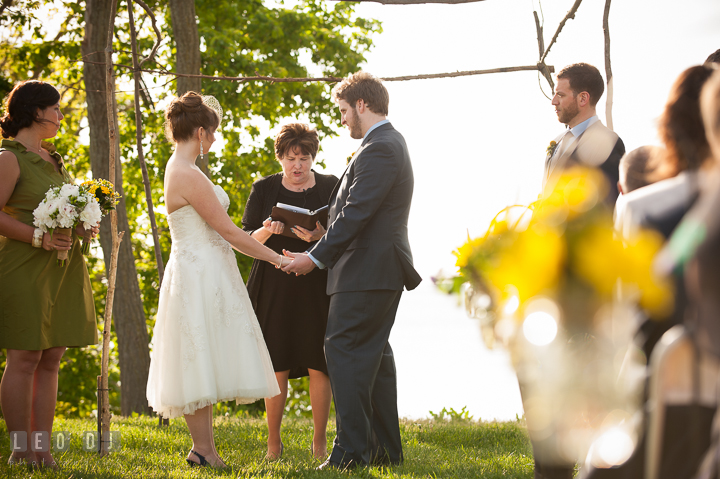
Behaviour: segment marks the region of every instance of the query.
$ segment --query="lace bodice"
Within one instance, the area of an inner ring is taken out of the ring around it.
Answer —
[[[225,248],[231,248],[228,242],[217,233],[196,211],[191,205],[187,205],[172,212],[168,217],[168,222],[170,229],[172,244],[172,249],[177,252],[184,250],[193,250],[198,248],[199,246],[208,245]],[[216,196],[225,210],[229,209],[230,201],[228,195],[219,185],[213,185]]]

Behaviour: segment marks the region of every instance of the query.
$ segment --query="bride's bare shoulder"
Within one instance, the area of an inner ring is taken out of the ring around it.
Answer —
[[[198,186],[198,183],[202,184],[206,183],[210,184],[210,182],[206,176],[196,167],[180,163],[170,161],[167,165],[165,175],[165,180],[166,186],[171,182],[175,187],[192,186]]]
[[[193,204],[203,197],[213,194],[212,182],[196,167],[181,163],[172,161],[172,158],[167,164],[165,173],[164,184],[165,200],[168,212],[173,211],[189,204]]]

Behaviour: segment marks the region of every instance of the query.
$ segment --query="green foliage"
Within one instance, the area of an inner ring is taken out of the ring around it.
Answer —
[[[355,17],[353,3],[301,0],[292,9],[255,0],[195,0],[201,44],[203,74],[228,76],[264,74],[278,77],[326,75],[343,76],[358,69],[371,45],[371,36],[381,31],[379,22]],[[60,89],[65,120],[54,142],[64,157],[71,173],[79,180],[91,178],[81,44],[84,34],[84,0],[17,0],[0,17],[4,32],[0,46],[0,92],[7,92],[12,84],[30,78],[51,82]],[[273,152],[273,129],[288,117],[314,124],[322,139],[334,135],[341,125],[330,98],[331,85],[316,83],[240,83],[205,80],[202,93],[216,96],[225,110],[220,134],[225,141],[224,151],[211,153],[209,162],[213,181],[222,186],[231,198],[230,217],[239,225],[252,183],[258,178],[279,171]],[[151,332],[158,300],[159,282],[141,172],[137,159],[135,115],[141,112],[143,123],[142,142],[151,184],[153,205],[163,205],[163,180],[165,167],[173,148],[164,136],[163,106],[174,96],[174,79],[150,74],[142,75],[148,90],[143,93],[140,112],[135,111],[130,70],[116,67],[120,143],[125,201],[130,227],[124,238],[132,243],[148,328]],[[87,416],[94,408],[95,375],[99,374],[99,353],[94,347],[67,352],[60,371],[59,414]],[[154,12],[164,39],[155,61],[144,64],[143,68],[175,70],[175,52],[168,0],[145,1]],[[106,286],[101,250],[95,244],[88,262],[99,323],[103,317]],[[121,0],[115,26],[115,63],[132,64],[126,2]],[[139,52],[147,56],[155,40],[148,16],[136,9]],[[163,260],[167,262],[170,251],[169,229],[162,208],[156,214]],[[292,394],[288,405],[305,415],[310,411],[306,388],[299,386]],[[116,347],[111,357],[111,406],[119,404]],[[250,271],[251,259],[238,254],[238,264],[245,279]],[[245,406],[231,411],[262,415],[263,406]],[[42,16],[52,12],[52,23]],[[93,61],[102,61],[99,55],[93,55]]]
[[[466,406],[465,406],[459,411],[457,411],[453,408],[448,409],[444,408],[437,414],[432,411],[428,411],[434,421],[462,422],[471,422],[474,416],[470,416]]]
[[[41,476],[52,478],[80,477],[97,479],[126,477],[161,478],[212,477],[217,476],[247,478],[338,478],[355,477],[387,479],[441,478],[464,479],[531,479],[533,475],[533,462],[531,448],[523,423],[515,421],[499,423],[440,423],[429,421],[401,421],[400,428],[404,457],[403,466],[358,468],[350,473],[337,471],[314,471],[320,463],[311,457],[309,448],[313,432],[312,422],[305,418],[284,421],[282,434],[285,450],[281,461],[265,462],[267,431],[265,420],[249,418],[214,418],[215,442],[220,455],[233,468],[232,472],[224,473],[187,468],[184,459],[193,445],[185,421],[181,419],[170,420],[170,426],[159,428],[152,418],[139,417],[112,421],[111,430],[121,432],[121,447],[119,451],[101,459],[95,453],[83,452],[80,445],[81,434],[85,431],[93,431],[96,426],[92,420],[62,419],[55,422],[54,431],[67,431],[72,434],[68,453],[54,455],[62,468],[61,472],[44,471]],[[27,477],[27,471],[18,468],[12,469],[0,460],[0,477]],[[4,422],[0,421],[0,450],[9,450],[8,435]],[[327,439],[330,447],[335,434],[335,424],[330,421]]]

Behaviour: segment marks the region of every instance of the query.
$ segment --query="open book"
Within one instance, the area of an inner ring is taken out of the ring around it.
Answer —
[[[286,225],[281,235],[298,239],[298,238],[290,229],[297,225],[311,231],[316,230],[316,222],[319,221],[327,229],[328,215],[329,207],[325,206],[314,211],[278,202],[272,209],[271,218],[274,221],[281,221]]]

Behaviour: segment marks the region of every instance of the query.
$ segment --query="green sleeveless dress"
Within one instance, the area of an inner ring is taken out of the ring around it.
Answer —
[[[0,348],[24,350],[42,350],[57,346],[78,347],[97,343],[98,337],[94,305],[90,280],[81,250],[80,238],[76,235],[65,267],[57,266],[56,252],[34,247],[29,243],[13,240],[0,235]],[[12,152],[17,158],[20,170],[20,176],[13,192],[2,211],[17,220],[32,226],[34,210],[44,198],[48,188],[72,181],[53,145],[43,142],[43,147],[48,150],[61,166],[61,173],[37,154],[29,151],[19,141],[1,140],[0,149]]]

